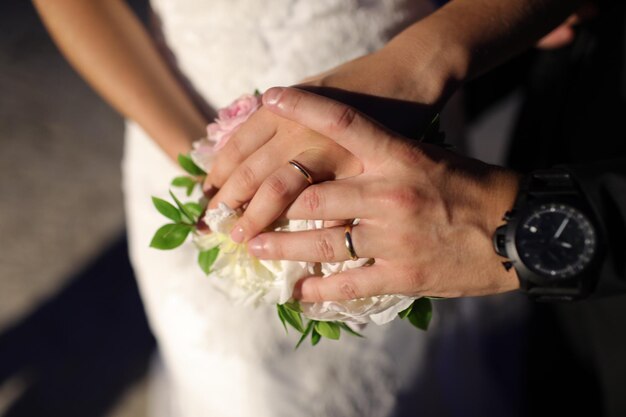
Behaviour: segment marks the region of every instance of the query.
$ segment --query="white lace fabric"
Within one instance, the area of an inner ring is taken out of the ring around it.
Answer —
[[[295,352],[296,333],[285,335],[272,305],[251,309],[236,306],[208,280],[196,264],[197,251],[191,244],[173,251],[159,251],[149,247],[151,236],[165,220],[152,206],[150,195],[166,198],[169,181],[182,173],[136,124],[128,122],[123,167],[125,200],[131,258],[151,327],[155,334],[171,384],[171,409],[161,414],[170,416],[271,417],[293,416],[308,417],[390,416],[398,395],[419,369],[425,334],[414,330],[405,322],[395,321],[385,326],[368,326],[365,340],[343,335],[341,342],[324,340],[316,347],[304,345]],[[155,0],[152,5],[161,18],[166,39],[182,71],[211,105],[221,108],[243,93],[278,85],[288,85],[380,47],[405,24],[427,13],[431,7],[426,1],[404,0],[264,0]]]

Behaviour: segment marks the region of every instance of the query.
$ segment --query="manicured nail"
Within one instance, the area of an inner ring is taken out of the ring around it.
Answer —
[[[284,90],[284,88],[278,87],[274,87],[264,93],[263,98],[264,103],[267,105],[275,105],[279,100]]]
[[[203,192],[204,196],[208,199],[210,199],[217,193],[218,189],[212,185],[210,184],[207,185],[203,187]]]
[[[248,252],[257,257],[260,257],[263,253],[264,248],[264,244],[263,239],[259,237],[255,237],[248,242]]]
[[[231,232],[230,236],[233,241],[237,243],[242,243],[244,240],[245,236],[244,229],[240,226],[235,226],[233,230]]]
[[[208,225],[206,224],[201,215],[201,218],[197,221],[196,226],[197,230],[201,232],[210,232],[210,229]]]

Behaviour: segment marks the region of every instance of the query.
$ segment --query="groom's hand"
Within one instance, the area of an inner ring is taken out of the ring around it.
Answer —
[[[322,135],[297,123],[278,116],[262,106],[258,111],[249,118],[218,153],[205,185],[205,194],[211,195],[210,209],[223,202],[232,208],[246,207],[246,212],[233,232],[233,239],[240,242],[252,238],[277,219],[288,205],[296,198],[309,183],[289,161],[295,161],[317,181],[322,181],[346,178],[362,172],[360,161],[344,148]],[[208,183],[214,190],[206,189]]]
[[[287,162],[293,158],[309,169],[316,181],[345,178],[362,172],[359,164],[349,153],[321,135],[294,122],[279,117],[262,108],[241,126],[218,155],[205,185],[213,190],[207,194],[212,195],[219,190],[212,200],[210,208],[222,201],[234,208],[244,206],[259,191],[266,197],[275,194],[270,211],[253,207],[250,213],[255,213],[255,219],[245,218],[251,222],[247,226],[249,234],[241,237],[244,241],[263,230],[256,226],[278,216],[301,190],[301,183],[290,181]],[[407,56],[395,46],[390,44],[380,50],[345,63],[324,73],[304,80],[299,87],[350,105],[396,131],[408,137],[417,137],[454,88],[439,70],[433,70],[433,59],[407,60]],[[281,167],[287,168],[270,178],[276,190],[259,190],[260,185]],[[441,55],[437,54],[437,68],[441,67]]]
[[[504,292],[519,287],[514,270],[506,271],[494,251],[491,238],[504,212],[512,207],[518,185],[518,177],[513,173],[430,146],[416,144],[384,128],[346,105],[301,90],[277,88],[268,91],[263,98],[267,109],[282,117],[298,123],[331,139],[360,159],[363,169],[361,174],[339,181],[329,181],[307,187],[285,213],[289,219],[334,220],[360,218],[360,223],[352,228],[351,237],[354,251],[358,257],[375,259],[374,265],[351,270],[325,278],[309,277],[300,281],[294,295],[304,301],[339,300],[391,293],[450,297]],[[249,251],[263,259],[286,259],[315,262],[347,261],[351,256],[346,247],[345,227],[332,227],[313,231],[264,233],[249,241]]]

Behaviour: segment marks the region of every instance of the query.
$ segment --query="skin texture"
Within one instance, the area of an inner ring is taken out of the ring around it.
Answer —
[[[379,51],[356,59],[320,75],[306,80],[298,86],[351,105],[390,128],[409,136],[408,127],[421,131],[461,83],[492,68],[517,53],[536,44],[539,39],[561,23],[575,10],[580,2],[565,0],[518,0],[503,2],[495,0],[455,0],[403,31]],[[345,158],[333,144],[325,143],[319,134],[262,109],[237,131],[218,157],[205,185],[208,195],[214,196],[210,204],[211,209],[221,201],[236,209],[252,201],[245,214],[233,230],[232,238],[238,241],[247,241],[259,233],[281,214],[286,207],[307,185],[303,178],[294,175],[287,161],[295,159],[310,171],[316,182],[343,178],[358,171],[353,158]],[[252,199],[256,192],[265,197],[263,205]],[[328,170],[336,166],[335,176]]]
[[[390,293],[450,297],[489,294],[512,290],[519,286],[514,270],[506,272],[493,248],[491,238],[504,212],[512,207],[518,187],[518,177],[515,173],[471,159],[465,158],[431,145],[419,144],[392,132],[344,104],[300,90],[275,88],[263,95],[266,109],[326,136],[355,155],[363,165],[362,173],[342,180],[319,183],[306,187],[284,213],[288,219],[361,219],[352,232],[355,251],[360,257],[376,259],[374,265],[355,269],[325,278],[311,277],[300,280],[293,295],[305,301],[340,300]],[[320,230],[301,232],[264,232],[248,242],[249,251],[259,258],[333,262],[350,259],[344,240],[344,227],[330,227]],[[293,169],[292,178],[303,177]]]
[[[65,56],[73,66],[90,84],[95,90],[123,115],[138,122],[167,154],[174,160],[179,153],[185,153],[190,150],[192,141],[204,136],[207,119],[196,106],[188,93],[176,77],[160,54],[153,40],[123,0],[34,0],[33,3],[49,32]]]
[[[234,227],[233,239],[245,242],[258,234],[292,202],[306,197],[312,217],[336,220],[359,217],[364,221],[354,231],[356,250],[362,256],[384,256],[367,273],[386,267],[390,283],[368,288],[345,281],[337,292],[304,284],[298,289],[304,299],[348,298],[386,291],[452,296],[506,291],[517,285],[510,272],[504,277],[487,238],[495,227],[495,221],[511,202],[501,196],[515,189],[514,175],[476,162],[469,162],[432,148],[410,146],[403,138],[368,122],[360,124],[369,130],[368,147],[377,149],[375,154],[338,139],[333,125],[343,126],[340,118],[327,130],[299,113],[277,112],[269,107],[258,112],[237,133],[222,152],[206,186],[217,193],[210,205],[223,201],[234,207],[250,204],[242,220]],[[579,0],[455,0],[401,33],[382,49],[306,80],[303,85],[353,105],[400,133],[413,122],[421,128],[463,82],[491,68],[535,43],[579,7]],[[203,136],[206,119],[160,55],[149,35],[122,0],[34,0],[34,4],[59,47],[84,78],[121,113],[137,121],[171,157],[189,151],[191,141]],[[313,210],[315,199],[303,176],[287,163],[290,159],[297,159],[313,176],[316,182],[334,180],[333,187],[360,180],[331,199],[318,200],[346,208],[356,201],[360,207],[377,208],[370,213],[334,213],[321,217]],[[329,236],[326,254],[318,251],[317,260],[328,260],[340,253]],[[383,254],[370,252],[363,242],[385,242],[390,249]],[[414,177],[400,169],[413,169],[416,162],[423,165],[420,176]],[[390,275],[409,276],[415,285],[407,286]],[[254,195],[274,197],[270,205],[257,203]],[[421,243],[409,243],[408,229],[421,236]],[[419,252],[422,263],[416,266],[405,262]],[[470,266],[465,278],[459,278],[458,271]],[[380,233],[364,239],[367,228]],[[422,223],[408,227],[414,217]],[[437,258],[455,261],[437,264]],[[478,271],[490,271],[482,280]],[[313,108],[330,106],[319,101]],[[359,114],[345,109],[346,117]],[[382,221],[382,213],[387,213],[390,221]],[[473,260],[471,265],[463,264],[463,259]],[[362,200],[373,194],[375,201]],[[373,141],[386,137],[379,145]],[[359,115],[353,120],[368,120]],[[395,250],[392,242],[401,243]],[[353,129],[351,122],[345,130]]]
[[[417,124],[426,123],[464,79],[468,78],[530,45],[573,11],[578,2],[566,0],[518,0],[507,2],[492,0],[455,0],[429,17],[411,26],[381,50],[305,80],[306,86],[339,89],[379,99],[392,99],[412,104],[396,106],[386,115],[387,103],[372,107],[359,98],[341,98],[346,102],[368,113],[392,128],[403,132],[402,126],[417,118]],[[33,3],[57,45],[80,74],[116,109],[125,116],[138,122],[171,158],[188,151],[191,142],[203,136],[207,118],[197,107],[157,49],[152,39],[123,0],[34,0]],[[225,150],[207,184],[207,188],[225,188],[218,197],[234,205],[240,205],[251,198],[253,190],[243,195],[234,195],[239,179],[226,182],[255,150],[235,139],[232,146],[247,149],[243,152]],[[266,119],[256,120],[257,125],[267,125],[265,136],[255,142],[258,147],[270,140],[273,133],[291,133],[296,127],[287,121],[266,114]],[[280,152],[274,159],[284,164],[305,150],[300,147],[297,153]],[[250,178],[251,188],[258,187],[272,170]],[[291,138],[313,143],[310,132],[301,132]],[[331,144],[327,144],[332,154],[338,149]],[[353,162],[348,162],[346,172],[351,172]],[[256,234],[260,230],[251,230],[246,237]],[[528,24],[534,15],[538,24]]]

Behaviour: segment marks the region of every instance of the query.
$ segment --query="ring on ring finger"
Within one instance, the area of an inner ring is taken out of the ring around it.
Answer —
[[[310,185],[314,184],[314,181],[312,176],[308,171],[308,170],[295,160],[291,160],[287,162],[300,173],[301,173],[309,184]]]
[[[345,225],[344,233],[344,237],[345,245],[349,255],[350,259],[354,261],[358,260],[359,258],[354,248],[353,244],[352,233],[353,225],[352,223]]]
[[[377,240],[373,237],[379,235],[376,231],[368,226],[359,225],[350,232],[350,239],[356,238],[352,243],[352,249],[356,258],[346,249],[346,230],[345,226],[298,231],[282,232],[267,232],[255,238],[248,247],[252,254],[262,259],[277,259],[310,262],[335,263],[359,259],[363,260],[372,259],[381,251],[380,245],[371,244]],[[353,243],[357,243],[356,249]]]

